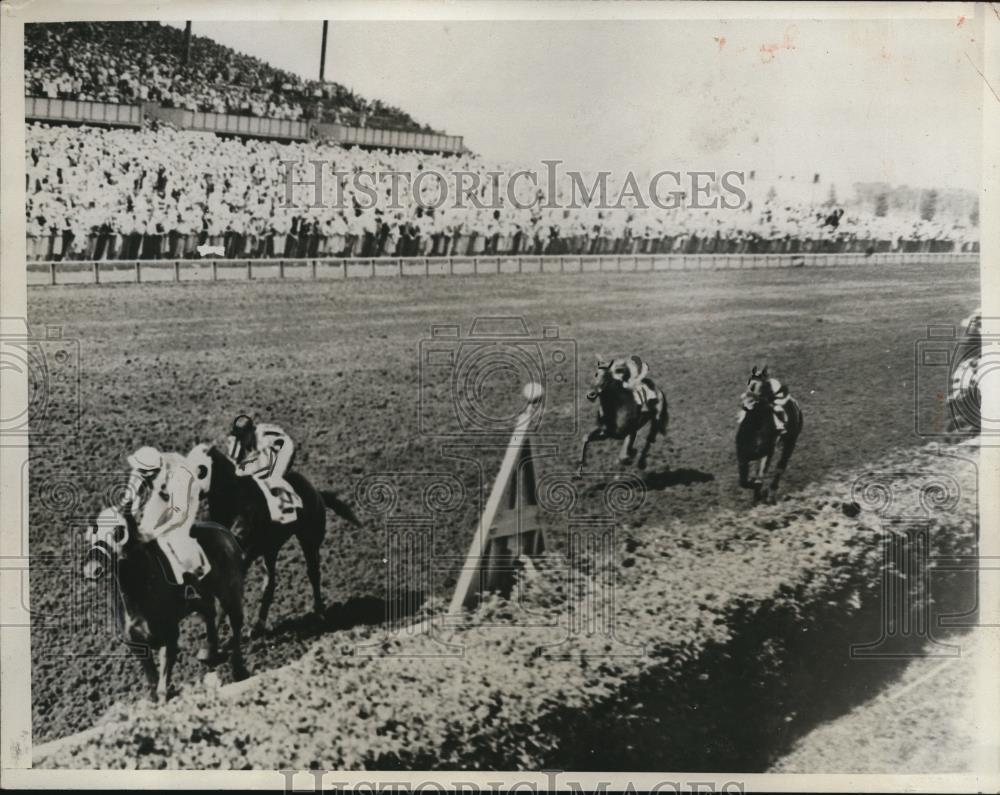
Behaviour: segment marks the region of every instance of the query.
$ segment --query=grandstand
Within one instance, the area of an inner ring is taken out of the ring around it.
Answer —
[[[654,206],[570,207],[568,179],[557,183],[557,198],[525,192],[516,204],[439,206],[434,180],[399,203],[380,193],[374,206],[367,206],[345,185],[347,202],[338,207],[285,206],[282,161],[322,159],[340,171],[474,173],[486,190],[492,174],[510,168],[468,152],[459,136],[447,136],[418,124],[403,110],[360,97],[339,84],[311,82],[204,38],[195,36],[185,57],[183,31],[156,23],[30,24],[25,31],[28,261],[190,258],[206,244],[233,258],[587,254],[881,252],[953,252],[978,250],[976,221],[970,216],[884,210],[858,201],[836,202],[833,189],[816,175],[808,190],[789,190],[792,180],[753,178],[747,185],[748,201],[739,210],[663,209]],[[611,178],[610,193],[617,196],[623,179]]]
[[[170,108],[281,119],[328,121],[349,126],[372,126],[380,129],[432,133],[436,131],[416,122],[406,112],[377,100],[368,100],[337,83],[308,81],[204,37],[192,36],[188,60],[184,62],[184,32],[157,22],[32,23],[25,28],[25,89],[28,96],[117,103],[151,102]]]

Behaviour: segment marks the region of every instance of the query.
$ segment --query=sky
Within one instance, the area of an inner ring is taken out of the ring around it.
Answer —
[[[974,25],[963,18],[934,20],[800,21],[765,20],[525,21],[331,21],[325,75],[365,96],[393,103],[436,129],[464,136],[466,146],[491,159],[537,168],[543,159],[561,159],[568,168],[646,171],[666,169],[755,170],[760,174],[821,174],[824,182],[883,181],[920,187],[978,188],[983,89],[974,65],[982,62]],[[194,31],[308,78],[318,77],[321,22],[193,22]]]

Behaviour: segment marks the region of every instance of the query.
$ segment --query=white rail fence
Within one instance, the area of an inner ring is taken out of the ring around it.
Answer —
[[[912,253],[696,254],[514,255],[295,259],[289,258],[251,259],[52,261],[27,263],[28,285],[227,281],[267,279],[296,279],[301,280],[539,273],[556,273],[696,271],[772,268],[938,264],[943,265],[978,265],[980,253]]]

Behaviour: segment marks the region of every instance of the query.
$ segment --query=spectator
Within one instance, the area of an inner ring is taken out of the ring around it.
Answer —
[[[71,23],[34,23],[25,28],[25,86],[27,95],[110,102],[158,101],[167,106],[207,112],[232,113],[295,120],[304,117],[304,106],[319,104],[321,111],[369,112],[366,101],[338,84],[307,81],[203,37],[192,36],[189,64],[182,64],[183,31],[155,22],[75,22]],[[380,127],[408,131],[430,131],[399,109],[375,101]]]
[[[380,193],[374,208],[346,177],[342,182],[343,207],[284,207],[283,171],[276,161],[328,160],[340,172],[470,172],[479,175],[484,186],[490,185],[489,172],[513,172],[517,168],[467,154],[459,156],[338,147],[324,142],[281,143],[251,139],[238,140],[181,132],[168,127],[133,130],[27,125],[26,168],[26,217],[29,235],[78,256],[128,257],[189,254],[200,243],[224,245],[231,256],[308,255],[322,250],[329,255],[376,256],[380,254],[566,253],[765,252],[911,250],[938,251],[975,246],[976,230],[955,219],[887,216],[843,208],[833,210],[779,197],[749,204],[738,210],[646,207],[550,209],[526,179],[518,183],[517,203],[504,200],[499,208],[481,209],[468,202],[459,207],[450,199],[433,211],[425,208],[440,203],[442,185],[438,179],[422,179],[419,198],[403,189],[392,205],[387,190]],[[623,182],[609,179],[609,196],[615,197]],[[569,194],[567,184],[556,187],[564,202]],[[31,248],[46,257],[45,245]]]

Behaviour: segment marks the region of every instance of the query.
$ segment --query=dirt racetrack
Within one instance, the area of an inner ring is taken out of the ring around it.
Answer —
[[[668,443],[655,446],[645,475],[646,499],[627,519],[633,527],[748,504],[736,481],[733,440],[738,399],[751,365],[766,360],[801,402],[806,427],[784,485],[790,490],[898,447],[917,445],[914,405],[915,347],[931,323],[956,323],[979,302],[976,267],[923,265],[659,274],[421,278],[311,284],[276,282],[40,288],[28,293],[31,328],[61,325],[63,338],[80,341],[79,420],[69,414],[65,396],[77,389],[71,369],[50,368],[46,388],[55,396],[46,427],[72,432],[58,444],[33,447],[29,473],[34,736],[37,743],[88,727],[114,702],[140,696],[140,673],[110,629],[106,607],[73,574],[80,527],[122,475],[125,454],[142,443],[186,451],[197,441],[221,438],[236,413],[256,413],[285,427],[299,443],[295,466],[315,483],[338,491],[357,506],[367,527],[353,530],[330,516],[323,563],[326,616],[307,617],[310,601],[300,552],[291,543],[283,550],[269,636],[246,644],[251,670],[269,669],[297,657],[324,631],[383,620],[386,603],[386,521],[419,517],[433,523],[434,578],[428,584],[412,564],[390,574],[418,599],[428,591],[448,593],[461,558],[505,436],[475,434],[456,416],[480,398],[485,408],[478,418],[494,431],[519,407],[512,397],[532,373],[539,373],[547,389],[542,441],[559,447],[543,464],[543,473],[571,468],[594,408],[583,399],[595,354],[642,353],[671,403]],[[513,354],[509,343],[461,348],[451,336],[427,342],[434,324],[458,325],[465,335],[475,317],[523,316],[534,341]],[[594,445],[580,506],[598,512],[604,484],[619,473],[616,444]],[[920,427],[937,428],[947,379],[940,371],[918,396]],[[188,621],[175,680],[180,686],[202,673],[192,654],[202,627]],[[376,475],[399,493],[391,512],[383,488],[370,488]],[[252,573],[247,609],[255,611],[261,571]],[[446,443],[478,446],[474,449],[441,450]],[[543,336],[546,327],[558,327],[558,339]]]

